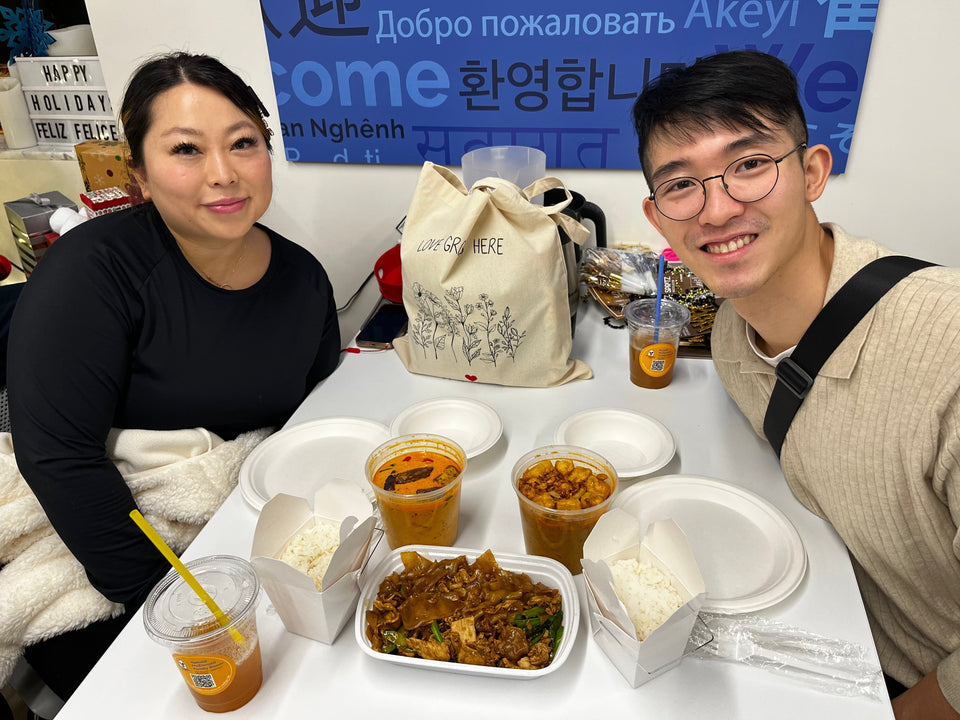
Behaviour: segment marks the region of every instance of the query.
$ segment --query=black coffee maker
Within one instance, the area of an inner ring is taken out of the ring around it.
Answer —
[[[564,201],[568,191],[573,199],[562,212],[578,221],[589,220],[593,223],[596,247],[606,247],[606,225],[605,216],[601,208],[588,200],[580,193],[562,188],[555,188],[544,192],[544,206],[550,206]],[[581,247],[573,242],[562,227],[558,227],[567,273],[567,286],[571,317],[571,332],[575,332],[576,319],[579,306],[579,287],[578,266],[581,256]]]

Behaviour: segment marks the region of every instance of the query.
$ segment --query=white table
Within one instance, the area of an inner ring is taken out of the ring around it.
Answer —
[[[654,416],[673,432],[679,449],[674,460],[656,475],[677,473],[703,475],[736,483],[779,506],[798,529],[808,554],[808,572],[798,589],[786,600],[757,614],[825,636],[858,643],[874,652],[866,617],[846,550],[830,526],[805,510],[789,492],[772,450],[756,436],[722,388],[709,359],[679,358],[672,384],[664,390],[641,390],[628,381],[625,331],[603,326],[599,308],[582,306],[573,351],[594,369],[595,378],[549,389],[522,389],[472,384],[408,374],[393,352],[345,354],[341,366],[307,398],[290,420],[289,425],[329,416],[362,416],[387,424],[403,409],[416,401],[445,396],[476,398],[494,407],[503,419],[504,435],[492,449],[467,463],[458,546],[506,552],[524,552],[516,497],[509,483],[512,464],[530,449],[552,443],[555,427],[570,414],[593,407],[626,407]],[[767,671],[728,662],[686,657],[678,667],[634,690],[627,684],[590,636],[582,578],[576,579],[582,607],[580,628],[572,654],[561,669],[536,681],[488,679],[400,667],[366,657],[357,646],[351,621],[330,647],[287,632],[265,597],[259,615],[265,679],[257,697],[232,715],[239,718],[359,717],[478,718],[548,717],[725,718],[800,718],[892,719],[889,703],[862,697],[848,698],[822,692]],[[194,704],[167,651],[147,638],[138,613],[61,712],[59,720],[86,720],[92,717],[173,718],[206,716]],[[217,552],[248,557],[257,514],[235,491],[186,552],[184,560]]]

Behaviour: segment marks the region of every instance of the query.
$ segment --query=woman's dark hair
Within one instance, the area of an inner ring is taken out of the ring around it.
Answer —
[[[143,142],[152,122],[152,105],[157,96],[168,90],[185,83],[206,87],[217,91],[229,100],[255,123],[263,136],[268,149],[272,149],[270,142],[271,131],[267,127],[264,119],[268,114],[259,98],[249,85],[217,59],[206,55],[173,52],[152,58],[139,67],[128,82],[120,111],[120,118],[129,148],[131,168],[140,168],[143,163]]]
[[[768,54],[754,51],[731,51],[700,59],[690,66],[669,68],[645,87],[633,107],[633,120],[638,139],[638,152],[645,177],[650,185],[650,176],[647,168],[649,144],[655,134],[688,141],[697,130],[711,132],[721,128],[733,130],[745,128],[766,133],[772,125],[785,128],[796,144],[808,142],[808,132],[804,112],[798,97],[798,84],[792,71],[784,62]]]

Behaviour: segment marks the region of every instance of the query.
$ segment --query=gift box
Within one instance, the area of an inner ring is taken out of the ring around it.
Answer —
[[[594,639],[630,685],[637,688],[680,664],[705,594],[705,583],[686,537],[673,520],[664,520],[651,523],[641,541],[638,519],[621,510],[615,508],[601,517],[584,544],[582,565],[587,591],[588,614]],[[640,640],[623,604],[615,592],[610,564],[618,560],[631,558],[652,565],[670,578],[683,603],[644,639]]]
[[[30,236],[25,235],[17,228],[11,228],[15,240],[33,253],[36,259],[39,259],[45,249],[52,245],[55,240],[59,238],[59,234],[52,230],[35,234]]]
[[[19,238],[16,238],[16,245],[21,267],[22,267],[25,276],[29,277],[35,268],[37,263],[37,259],[29,242],[25,242]]]
[[[376,522],[371,501],[356,484],[343,480],[332,480],[317,491],[312,508],[306,499],[281,493],[272,498],[262,509],[256,528],[251,553],[251,562],[257,571],[263,587],[288,631],[331,645],[355,611],[360,592],[359,575],[372,549]],[[339,523],[340,544],[333,555],[322,579],[323,590],[319,591],[310,576],[279,559],[288,542],[300,532],[317,523]]]
[[[25,275],[29,277],[32,272],[49,247],[58,239],[59,235],[55,232],[40,233],[33,236],[25,236],[16,228],[11,228],[22,267]]]
[[[22,237],[31,238],[51,231],[49,219],[53,212],[60,207],[68,207],[76,211],[78,206],[59,191],[51,191],[43,193],[35,194],[17,200],[5,202],[4,204],[9,223],[15,234]]]
[[[142,193],[138,184],[128,171],[129,150],[127,143],[122,141],[90,140],[74,146],[86,192],[117,187],[129,196],[132,205],[143,203]]]
[[[130,196],[117,186],[98,190],[92,190],[80,194],[81,203],[88,208],[94,217],[118,211],[131,206]]]

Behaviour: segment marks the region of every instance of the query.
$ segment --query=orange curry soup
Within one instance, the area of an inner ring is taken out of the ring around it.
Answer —
[[[417,450],[393,458],[376,470],[372,481],[379,487],[387,491],[402,495],[414,495],[433,491],[443,487],[458,477],[462,469],[450,458],[438,452]]]

